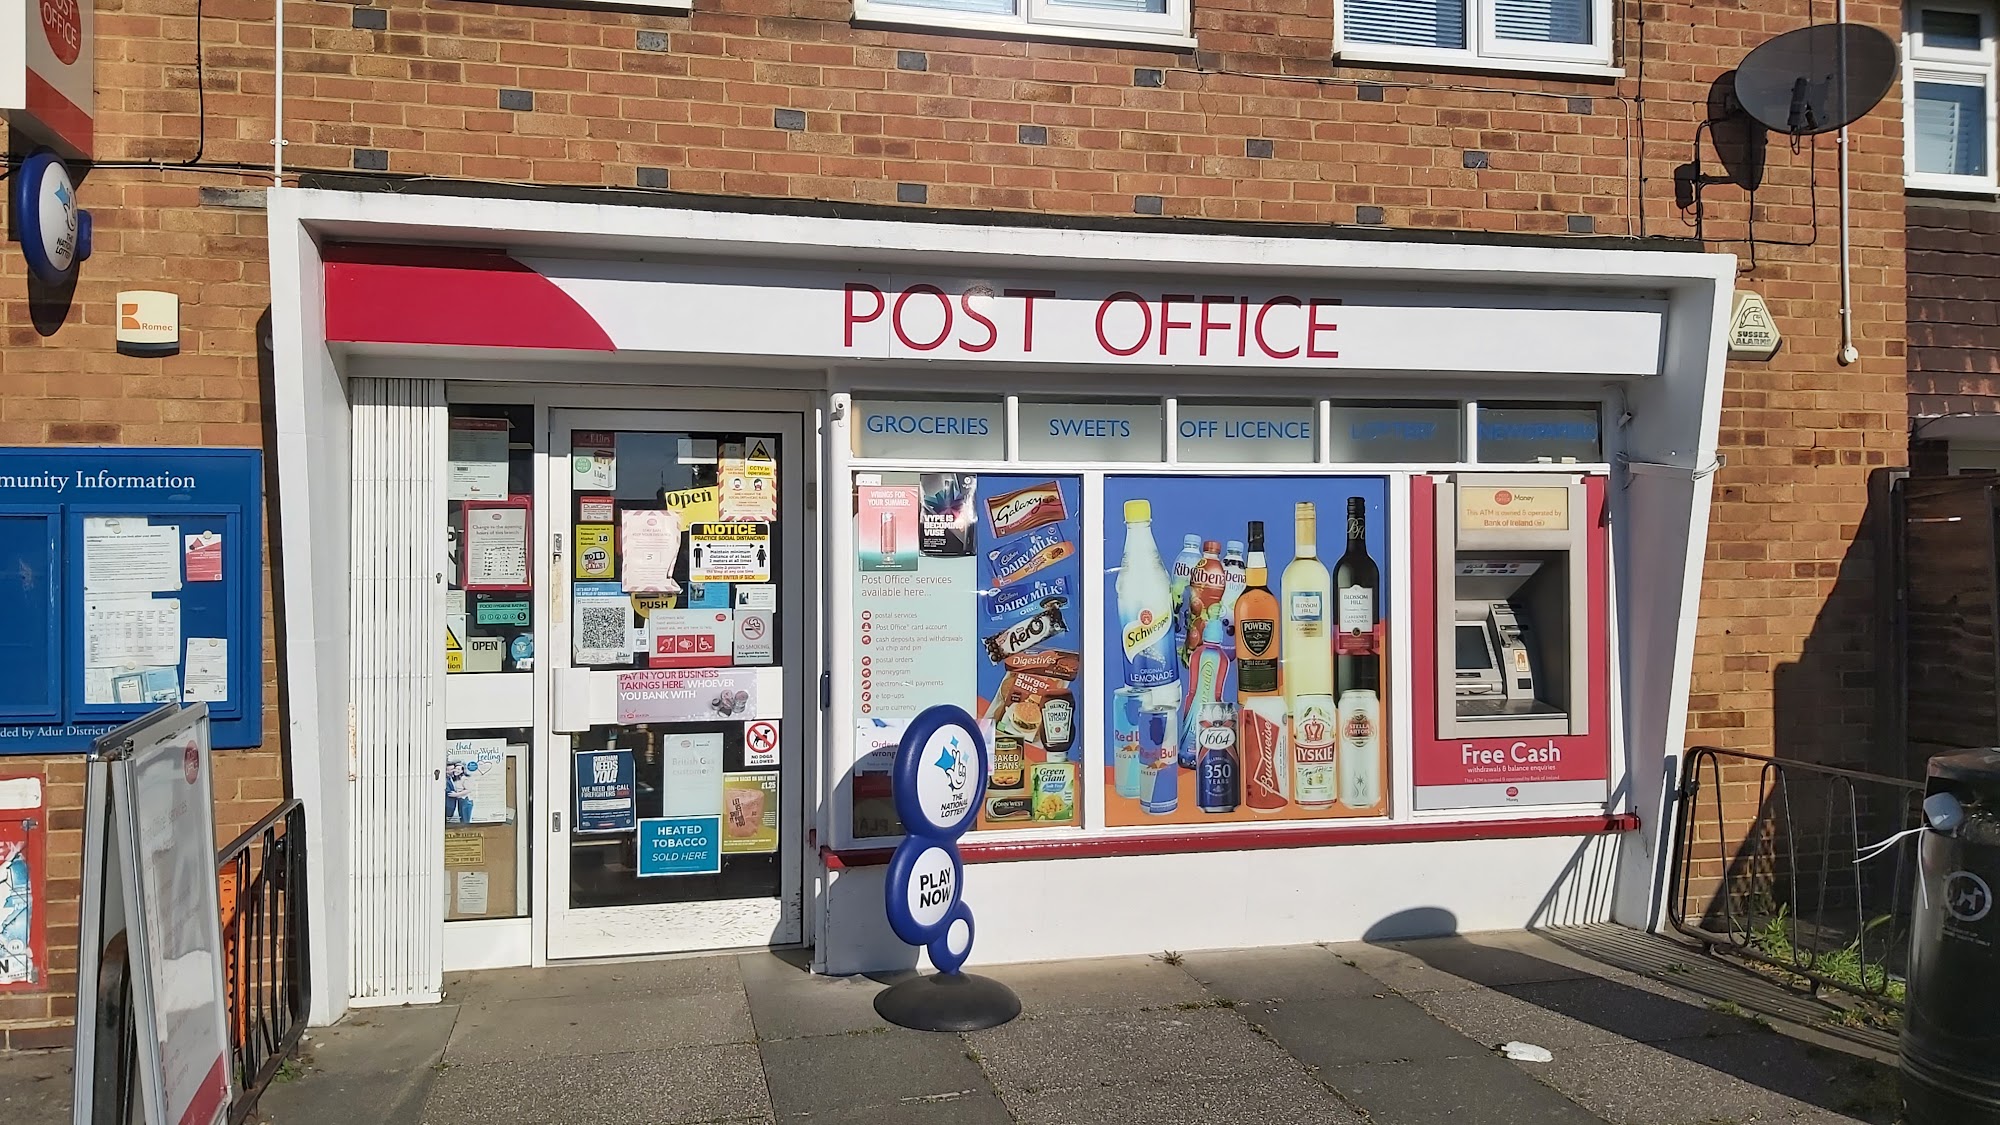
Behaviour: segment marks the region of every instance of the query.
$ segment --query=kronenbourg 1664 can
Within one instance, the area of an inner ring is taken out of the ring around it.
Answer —
[[[1245,803],[1254,813],[1267,814],[1283,812],[1288,804],[1292,770],[1290,759],[1288,723],[1283,696],[1272,695],[1242,699],[1239,708],[1238,742]]]
[[[1140,800],[1143,811],[1156,815],[1163,815],[1177,811],[1180,774],[1176,739],[1173,731],[1175,715],[1174,710],[1146,710],[1141,713],[1139,727]]]
[[[1241,770],[1238,755],[1236,706],[1228,703],[1209,703],[1201,706],[1197,716],[1197,748],[1196,789],[1197,805],[1204,813],[1221,814],[1233,812],[1239,804]]]
[[[1116,689],[1113,702],[1113,731],[1114,791],[1118,797],[1136,799],[1141,796],[1141,756],[1142,724],[1145,716],[1142,691],[1128,686]]]

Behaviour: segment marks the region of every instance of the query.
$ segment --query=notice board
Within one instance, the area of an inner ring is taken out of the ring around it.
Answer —
[[[255,449],[51,447],[0,448],[0,620],[10,623],[0,634],[0,755],[88,750],[92,740],[169,702],[207,703],[217,748],[257,746],[262,731],[262,457]]]

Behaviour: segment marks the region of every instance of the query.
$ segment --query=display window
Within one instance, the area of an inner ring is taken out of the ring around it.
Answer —
[[[1596,403],[1506,404],[1484,412],[1476,401],[1019,398],[923,401],[858,397],[847,451],[852,743],[845,840],[882,841],[900,834],[887,779],[902,729],[927,706],[954,702],[975,714],[992,752],[976,840],[1290,828],[1603,805],[1603,783],[1535,786],[1502,769],[1470,782],[1412,774],[1413,755],[1506,759],[1519,735],[1542,735],[1546,705],[1498,706],[1499,656],[1438,649],[1439,622],[1475,616],[1509,644],[1506,692],[1546,667],[1544,697],[1566,699],[1597,690],[1579,658],[1604,607],[1585,605],[1588,532],[1559,543],[1460,540],[1410,523],[1420,481],[1428,521],[1430,480],[1466,477],[1483,458],[1523,467],[1491,489],[1499,523],[1513,527],[1541,493],[1604,457]],[[1458,590],[1455,568],[1504,569],[1544,579]],[[1578,777],[1604,777],[1602,730],[1567,751]]]

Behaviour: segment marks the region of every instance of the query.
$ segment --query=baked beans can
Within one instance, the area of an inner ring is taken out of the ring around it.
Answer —
[[[1273,695],[1242,700],[1238,715],[1238,746],[1245,803],[1253,812],[1267,814],[1282,812],[1289,803],[1291,769],[1287,718],[1283,697]]]
[[[1196,801],[1203,813],[1222,814],[1235,811],[1240,802],[1241,774],[1238,754],[1236,706],[1226,703],[1210,703],[1202,706],[1197,715],[1197,734]]]

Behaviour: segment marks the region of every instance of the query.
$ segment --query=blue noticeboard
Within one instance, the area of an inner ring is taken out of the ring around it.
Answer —
[[[0,634],[0,755],[88,751],[93,739],[170,701],[208,703],[214,747],[241,748],[261,743],[263,694],[262,457],[255,449],[49,447],[0,448]]]
[[[717,874],[721,871],[720,815],[687,817],[651,818],[638,821],[637,877],[701,875]]]

